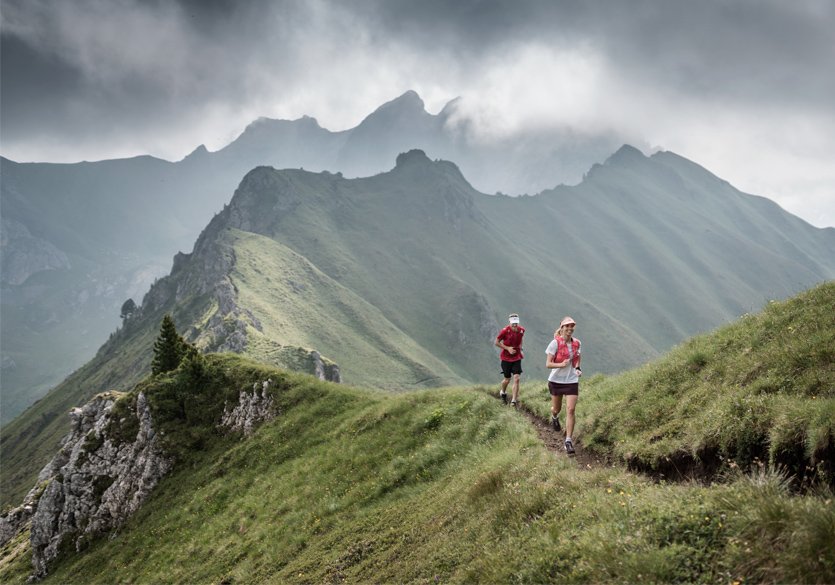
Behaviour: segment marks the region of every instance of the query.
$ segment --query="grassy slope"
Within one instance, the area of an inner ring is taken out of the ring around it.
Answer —
[[[771,289],[785,294],[801,274],[812,275],[809,256],[779,260],[769,251],[748,257],[747,267],[726,252],[748,243],[735,239],[734,230],[784,251],[792,249],[772,204],[743,194],[673,154],[646,158],[626,150],[606,165],[597,166],[582,185],[525,198],[490,197],[473,191],[451,163],[413,160],[379,176],[349,181],[328,173],[314,174],[301,171],[267,171],[293,185],[302,204],[286,217],[276,214],[268,204],[257,215],[275,228],[272,237],[304,258],[342,288],[374,306],[381,316],[411,339],[403,343],[400,334],[381,335],[384,357],[369,366],[358,359],[359,335],[342,331],[332,353],[325,355],[347,368],[346,382],[404,388],[415,382],[437,385],[436,375],[446,383],[493,381],[499,377],[492,335],[510,310],[522,314],[527,329],[525,379],[545,379],[542,352],[560,317],[568,312],[580,322],[579,336],[590,349],[584,363],[588,372],[621,370],[644,362],[692,328],[707,329],[710,318],[720,322],[745,312],[738,297],[753,299]],[[129,389],[141,372],[120,379],[127,366],[148,353],[161,315],[146,329],[144,341],[125,350],[132,358],[125,364],[96,359],[2,431],[3,458],[15,470],[2,476],[2,505],[15,502],[31,482],[24,480],[16,465],[25,462],[28,477],[45,463],[67,429],[66,412],[104,389]],[[240,293],[255,298],[247,289],[285,295],[287,283],[272,285],[266,279],[282,271],[276,260],[263,257],[250,261]],[[300,334],[296,329],[285,337],[280,329],[295,318],[263,298],[263,321],[284,345]],[[362,323],[360,331],[371,326],[375,314],[353,304],[343,323]],[[704,211],[721,204],[712,236],[704,237]],[[826,254],[828,232],[819,231],[803,245]],[[332,345],[327,322],[309,337]],[[778,266],[778,275],[754,274],[762,264]],[[262,359],[270,351],[255,341],[251,354]],[[318,309],[294,304],[293,310],[315,315]],[[400,367],[411,372],[405,381],[392,374]],[[329,310],[338,305],[342,292],[331,298]],[[178,325],[191,323],[187,309]],[[100,370],[108,372],[105,384],[98,379]],[[733,204],[746,210],[732,215]],[[645,214],[631,218],[629,208]],[[511,232],[511,223],[525,228]],[[743,285],[735,273],[746,274]],[[13,455],[6,448],[16,441]]]
[[[505,232],[505,218],[514,213],[523,200],[482,195],[471,188],[452,164],[428,161],[402,165],[393,171],[365,179],[349,180],[297,171],[276,171],[284,179],[292,183],[303,203],[271,233],[265,233],[308,259],[320,270],[378,308],[386,318],[464,378],[482,383],[499,376],[497,356],[492,347],[493,337],[511,311],[525,315],[528,343],[544,348],[553,332],[554,311],[585,306],[587,316],[601,336],[627,336],[628,330],[614,318],[585,300],[562,280],[562,275],[542,263],[548,225],[527,224],[527,216],[520,223],[535,234],[529,237],[537,241],[532,251]],[[616,371],[651,358],[656,351],[648,344],[635,343],[625,351],[615,352],[611,343],[590,364],[606,371]],[[479,329],[484,320],[478,307],[481,298],[489,305],[489,331]],[[528,374],[544,378],[545,373],[538,360],[529,364]],[[333,354],[334,361],[346,362],[339,354]]]
[[[618,466],[583,471],[565,457],[546,452],[526,420],[477,387],[435,389],[396,395],[320,382],[310,377],[275,371],[235,356],[211,357],[217,375],[199,392],[205,413],[254,382],[270,377],[280,415],[247,438],[215,436],[211,420],[194,410],[190,427],[165,417],[163,394],[177,391],[177,374],[143,382],[172,450],[182,453],[176,470],[161,483],[145,506],[118,531],[91,544],[86,551],[58,561],[46,583],[84,582],[88,583],[439,582],[709,582],[724,581],[831,582],[835,576],[835,552],[831,547],[835,520],[830,491],[800,497],[789,494],[786,482],[774,473],[737,474],[720,484],[658,484]],[[0,569],[3,582],[19,582],[28,572],[25,550]],[[525,397],[534,393],[531,383],[523,389]],[[581,428],[589,419],[581,414]]]
[[[301,204],[261,232],[305,257],[320,270],[379,309],[384,317],[466,379],[484,383],[496,376],[496,357],[491,348],[492,335],[479,330],[479,299],[487,304],[496,328],[503,325],[506,313],[522,313],[528,346],[537,352],[546,346],[560,318],[569,313],[584,324],[584,340],[598,348],[586,363],[592,370],[612,373],[642,364],[686,337],[732,320],[768,298],[782,298],[835,275],[831,251],[835,248],[835,231],[820,230],[800,236],[806,253],[791,245],[792,231],[800,228],[760,198],[744,195],[699,167],[668,153],[648,158],[626,148],[605,165],[597,165],[580,186],[559,188],[533,197],[510,198],[485,195],[474,191],[451,163],[408,158],[389,173],[349,181],[335,175],[286,170],[274,172],[275,180],[292,185]],[[526,367],[527,375],[543,379],[547,373],[537,359]],[[339,363],[347,360],[338,355],[330,356]]]
[[[315,348],[327,357],[336,354],[352,357],[339,362],[341,375],[346,381],[361,380],[372,387],[401,390],[440,385],[439,381],[455,380],[456,376],[445,364],[433,356],[385,319],[378,310],[318,270],[302,257],[272,240],[255,234],[237,231],[235,246],[236,265],[231,278],[239,293],[239,303],[257,314],[264,330],[263,337],[283,344]],[[244,353],[264,361],[263,344],[252,343]],[[262,337],[250,330],[250,337]]]
[[[327,173],[275,171],[296,187],[302,204],[283,218],[268,206],[259,211],[279,228],[270,235],[378,309],[384,317],[435,358],[416,360],[447,383],[491,381],[498,373],[491,339],[510,311],[521,313],[528,332],[528,345],[538,350],[546,344],[560,317],[567,313],[584,322],[584,340],[599,348],[586,365],[608,374],[641,364],[690,335],[733,319],[771,295],[778,299],[834,275],[835,230],[814,230],[762,198],[746,196],[687,160],[665,152],[647,158],[627,147],[604,165],[597,165],[580,185],[517,198],[487,196],[473,190],[451,162],[412,161],[370,178],[349,180]],[[155,208],[154,200],[140,203],[129,195],[115,203],[100,193],[96,202],[78,206],[93,180],[119,191],[118,177],[130,166],[138,190],[150,189],[160,201],[185,188],[170,163],[144,158],[83,165],[21,165],[5,161],[11,179],[24,174],[34,193],[28,206],[4,190],[5,200],[29,223],[35,235],[45,235],[97,265],[101,275],[119,265],[118,279],[129,276],[135,257],[105,256],[119,241],[128,252],[141,251],[139,228],[118,231],[91,230],[89,206],[98,214],[137,219]],[[51,369],[27,367],[21,347],[41,355],[46,348],[41,335],[9,305],[3,292],[4,352],[22,366],[2,373],[6,394],[1,423],[61,378],[89,350],[76,343]],[[160,251],[211,211],[211,203],[195,216],[193,206],[185,203],[150,224],[157,234],[147,252]],[[66,285],[55,286],[53,295],[40,298],[25,312],[42,314],[46,322],[58,300],[57,318],[66,322],[43,331],[54,341],[82,333],[65,313]],[[116,318],[122,297],[109,298],[110,320],[87,327],[89,336],[100,336]],[[65,182],[64,196],[51,207],[39,198]],[[211,202],[220,200],[208,174],[199,183]],[[526,376],[546,377],[539,359],[526,364]],[[450,377],[435,368],[439,359],[455,374]],[[337,362],[348,362],[352,355],[330,355]],[[76,266],[77,276],[96,275]],[[351,383],[370,384],[372,380],[352,379]],[[11,335],[21,343],[5,343]]]
[[[583,382],[577,436],[589,447],[610,453],[640,470],[662,472],[671,478],[680,474],[702,476],[763,464],[776,465],[797,479],[817,477],[835,485],[835,321],[835,281],[823,284],[783,302],[770,301],[760,313],[746,314],[737,322],[687,340],[654,362],[610,378],[599,374]],[[532,384],[524,387],[537,414],[548,416],[551,400],[544,384]]]
[[[620,457],[656,467],[668,458],[687,454],[697,458],[715,453],[742,465],[749,465],[755,458],[786,466],[789,472],[802,474],[806,465],[816,468],[832,483],[835,479],[835,324],[835,281],[818,286],[784,302],[771,301],[761,313],[744,315],[740,321],[688,340],[655,362],[610,379],[599,377],[587,385],[585,440],[590,445],[613,450]]]

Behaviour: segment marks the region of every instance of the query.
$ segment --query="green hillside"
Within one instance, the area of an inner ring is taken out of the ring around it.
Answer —
[[[219,239],[212,241],[206,256],[199,256],[191,265],[179,265],[175,273],[157,282],[146,297],[143,307],[117,330],[86,365],[72,373],[66,380],[0,430],[3,472],[0,476],[0,506],[17,505],[32,486],[40,471],[60,448],[62,438],[69,432],[70,424],[68,413],[73,407],[85,404],[97,394],[110,391],[125,392],[150,373],[154,342],[164,313],[170,313],[180,331],[191,331],[193,339],[204,333],[200,346],[207,351],[217,351],[226,341],[225,334],[235,331],[242,318],[233,301],[231,305],[236,311],[223,313],[217,304],[230,300],[201,290],[199,280],[212,272],[205,269],[205,262],[222,262],[226,254],[233,254],[231,244],[236,237],[226,230]],[[312,374],[315,370],[313,350],[296,344],[280,344],[261,336],[253,341],[254,352],[261,360],[272,365]],[[318,357],[325,367],[333,365],[326,355]],[[225,275],[222,271],[212,285],[224,283]]]
[[[305,375],[285,373],[231,354],[208,356],[211,375],[196,389],[180,371],[143,380],[123,401],[141,390],[148,396],[169,452],[177,454],[177,464],[138,513],[119,529],[91,543],[80,553],[68,552],[54,563],[45,583],[476,582],[775,582],[828,583],[835,580],[835,516],[831,448],[835,434],[835,395],[833,391],[835,283],[827,283],[711,333],[694,338],[645,367],[610,378],[599,376],[582,383],[578,414],[580,452],[595,444],[611,457],[610,463],[591,468],[545,449],[525,417],[500,405],[492,388],[460,386],[398,394],[322,382]],[[268,377],[278,416],[246,438],[237,433],[222,436],[212,415],[241,388]],[[723,457],[718,468],[709,460],[697,460],[692,470],[702,481],[658,481],[635,471],[635,460],[647,466],[685,451],[694,455],[712,448]],[[7,545],[0,571],[3,583],[21,582],[31,572],[24,537]],[[536,412],[546,408],[540,383],[529,382],[522,387],[522,404]],[[772,416],[748,413],[771,404]],[[744,377],[746,396],[732,394]],[[788,437],[803,449],[784,449]],[[176,395],[186,409],[170,408]],[[799,351],[786,359],[787,343]]]
[[[687,337],[733,321],[768,299],[780,300],[799,289],[830,279],[835,273],[835,230],[816,230],[766,200],[740,193],[695,164],[667,152],[647,157],[626,146],[603,165],[594,166],[582,184],[527,197],[490,196],[474,191],[452,162],[429,160],[420,150],[402,154],[391,172],[352,181],[337,174],[257,167],[245,176],[230,203],[210,221],[190,254],[178,254],[171,275],[158,281],[143,301],[140,312],[101,349],[97,357],[0,431],[4,468],[0,498],[4,505],[17,501],[68,430],[67,410],[106,390],[127,390],[147,373],[152,340],[164,311],[173,312],[178,327],[205,351],[233,350],[264,362],[310,372],[313,349],[338,365],[345,383],[391,391],[473,383],[498,384],[500,376],[493,339],[511,311],[519,313],[526,331],[523,380],[545,380],[544,350],[561,318],[568,313],[580,323],[577,334],[588,349],[583,361],[587,372],[611,374],[644,364]]]
[[[674,478],[709,475],[763,463],[789,473],[799,481],[817,478],[835,486],[835,289],[835,281],[830,281],[782,302],[770,301],[761,312],[743,315],[737,322],[692,338],[650,363],[614,377],[595,376],[584,383],[583,417],[580,434],[588,447],[614,454],[635,469]],[[548,413],[548,391],[539,387],[540,402],[536,410],[543,416]]]
[[[601,165],[594,165],[581,184],[515,198],[476,192],[453,163],[429,160],[420,150],[401,154],[393,171],[361,179],[346,179],[340,174],[259,168],[249,174],[224,210],[234,183],[249,166],[236,154],[221,164],[203,150],[175,165],[148,157],[74,165],[19,164],[2,159],[4,216],[21,222],[41,244],[52,243],[67,256],[71,268],[36,272],[18,284],[3,283],[3,403],[0,424],[6,423],[87,359],[118,324],[119,306],[167,271],[173,250],[186,250],[214,212],[217,223],[270,238],[307,260],[319,271],[379,311],[381,316],[430,356],[413,358],[437,383],[489,382],[499,374],[490,342],[511,311],[519,313],[538,354],[565,313],[583,322],[584,339],[599,348],[588,366],[610,374],[642,364],[687,337],[732,320],[769,298],[780,299],[835,276],[835,229],[816,229],[765,199],[743,194],[697,165],[666,151],[647,157],[627,145]],[[526,363],[526,374],[544,378],[541,358]],[[349,383],[377,385],[377,381],[349,375]],[[349,365],[356,357],[347,352],[332,359]],[[322,332],[315,348],[333,339]],[[649,324],[638,336],[632,331]],[[30,271],[39,266],[31,257]]]
[[[373,387],[391,390],[407,390],[463,380],[455,375],[446,364],[418,345],[408,336],[388,322],[378,309],[318,270],[305,259],[273,240],[254,234],[235,230],[236,240],[234,244],[236,262],[231,278],[239,294],[239,303],[258,315],[264,333],[251,332],[252,341],[243,354],[270,363],[269,352],[277,339],[287,344],[316,348],[328,356],[339,354],[344,360],[339,364],[341,376],[349,380],[360,380]]]
[[[307,116],[292,121],[258,118],[236,140],[214,153],[201,146],[177,163],[146,156],[71,164],[19,163],[0,157],[3,256],[0,346],[2,350],[0,425],[4,425],[95,355],[95,351],[119,324],[119,308],[128,297],[138,303],[153,281],[169,272],[173,255],[188,250],[209,219],[225,205],[244,174],[258,165],[344,172],[348,176],[367,176],[390,168],[398,153],[417,146],[443,158],[458,161],[476,184],[513,193],[535,190],[578,179],[590,165],[611,153],[623,141],[614,135],[581,136],[556,130],[542,131],[496,147],[461,140],[459,132],[450,132],[446,122],[456,105],[454,100],[438,115],[428,114],[420,97],[411,90],[377,109],[356,128],[332,133]],[[6,238],[7,220],[29,231],[37,246],[26,246]],[[60,267],[43,263],[42,249],[47,246],[68,259]],[[5,270],[14,264],[14,275]]]
[[[216,222],[271,238],[302,256],[322,272],[378,309],[385,318],[467,381],[492,382],[499,375],[492,340],[511,312],[518,312],[527,331],[525,373],[536,378],[546,377],[542,353],[563,315],[569,314],[581,323],[581,339],[596,348],[585,364],[596,372],[613,373],[642,364],[691,335],[731,321],[770,298],[780,299],[835,276],[835,230],[802,230],[801,220],[787,216],[767,200],[742,194],[704,170],[668,152],[648,158],[626,146],[604,165],[597,165],[580,185],[520,198],[484,195],[472,189],[453,163],[430,160],[417,150],[400,156],[392,172],[350,181],[334,174],[260,168],[246,176],[229,206],[217,217]],[[336,362],[347,363],[352,356],[333,353]],[[366,384],[366,380],[346,378],[349,383]]]

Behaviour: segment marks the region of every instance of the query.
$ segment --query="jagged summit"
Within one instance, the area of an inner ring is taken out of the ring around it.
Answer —
[[[411,133],[417,132],[419,134],[435,128],[438,123],[437,117],[430,114],[425,110],[425,104],[416,92],[410,90],[397,98],[382,105],[369,115],[355,128],[351,132],[353,138],[369,136],[386,136],[388,141],[394,137],[388,137],[394,132],[401,132],[406,128]]]
[[[399,112],[425,112],[425,103],[414,90],[409,90],[400,96],[378,107],[369,117],[382,112],[389,112],[395,110]]]
[[[431,160],[422,149],[413,149],[399,154],[396,160],[396,165],[392,172],[415,168],[424,168],[444,175],[460,185],[465,185],[469,189],[474,189],[455,163],[445,160]]]
[[[424,164],[431,164],[431,160],[427,156],[423,150],[418,149],[414,149],[407,152],[402,153],[397,156],[395,168],[401,168],[409,165]]]
[[[192,160],[203,157],[210,154],[207,148],[204,144],[201,144],[185,157],[184,157],[183,161],[187,161]]]

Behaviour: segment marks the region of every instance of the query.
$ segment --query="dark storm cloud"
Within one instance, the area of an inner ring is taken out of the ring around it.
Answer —
[[[709,96],[804,104],[831,109],[835,93],[835,3],[826,0],[790,2],[751,0],[724,1],[714,0],[638,0],[629,2],[525,0],[514,2],[494,0],[455,2],[428,0],[418,3],[407,0],[376,0],[363,3],[363,15],[427,51],[454,50],[474,59],[516,44],[537,41],[559,46],[586,45],[604,54],[625,75],[633,75],[657,86]]]
[[[119,0],[66,0],[60,3],[27,0],[2,3],[3,26],[0,38],[2,59],[2,132],[6,145],[21,137],[65,135],[118,135],[132,132],[138,126],[163,128],[179,118],[194,117],[208,104],[245,102],[260,89],[252,83],[253,63],[266,64],[271,57],[262,51],[294,36],[292,25],[297,12],[293,4],[269,3],[269,10],[256,4],[184,1],[180,3]],[[281,58],[269,63],[269,71],[275,76],[287,72],[292,43]]]
[[[825,225],[833,224],[835,123],[835,2],[829,0],[374,0],[5,0],[0,4],[1,128],[3,155],[18,160],[80,160],[148,153],[175,160],[201,143],[220,149],[257,116],[296,118],[308,113],[332,131],[353,127],[376,106],[414,88],[433,112],[449,100],[462,95],[459,112],[480,139],[488,140],[533,127],[568,125],[580,131],[616,130],[693,158],[741,187],[762,194],[781,194],[798,202],[806,195],[829,206]]]
[[[84,125],[129,125],[136,120],[181,115],[181,108],[198,109],[208,103],[246,102],[251,96],[262,98],[258,75],[278,102],[302,67],[311,65],[300,53],[316,48],[318,33],[344,37],[346,44],[361,38],[370,51],[397,48],[448,63],[453,59],[462,73],[481,74],[485,61],[517,46],[536,41],[552,47],[582,47],[603,56],[617,75],[666,91],[711,99],[794,105],[830,109],[835,98],[835,34],[835,4],[826,1],[766,2],[759,0],[718,1],[646,0],[626,2],[562,0],[458,0],[367,0],[348,3],[337,2],[154,0],[66,0],[56,3],[33,0],[8,0],[3,3],[2,55],[3,132],[8,140],[39,127],[54,129],[67,123],[74,132]],[[284,76],[288,84],[277,83]]]

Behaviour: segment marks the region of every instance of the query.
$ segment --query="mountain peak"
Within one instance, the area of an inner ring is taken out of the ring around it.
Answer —
[[[415,110],[425,110],[425,103],[414,90],[409,90],[400,96],[384,104],[377,109],[378,110],[393,108]]]
[[[205,145],[202,144],[193,150],[191,153],[184,157],[183,161],[197,159],[209,154],[209,152]]]
[[[388,125],[393,123],[397,120],[415,120],[430,116],[425,109],[425,105],[423,101],[415,91],[409,90],[400,96],[380,106],[361,123],[360,127],[366,126],[370,124],[377,124]]]
[[[628,144],[625,144],[608,158],[603,164],[607,166],[630,166],[636,162],[645,160],[646,158],[640,150]]]
[[[412,165],[428,163],[432,163],[423,150],[418,149],[414,149],[407,152],[399,154],[396,160],[396,168],[401,168]]]

